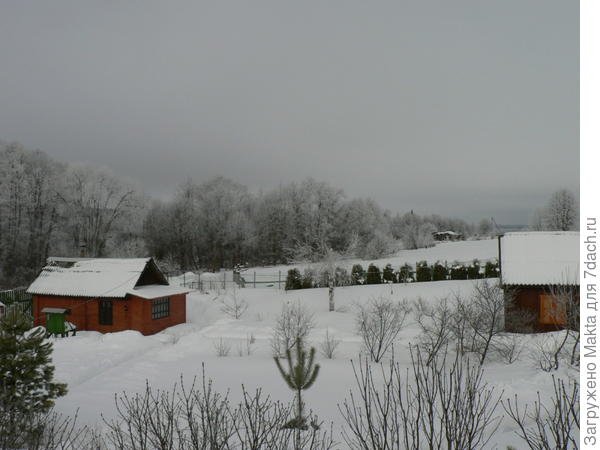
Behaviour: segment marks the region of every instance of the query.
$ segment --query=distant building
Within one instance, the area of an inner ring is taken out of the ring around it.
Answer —
[[[166,328],[186,321],[186,295],[189,290],[176,286],[170,286],[166,278],[151,258],[124,259],[108,258],[96,259],[74,258],[49,258],[48,265],[44,267],[37,278],[26,291],[33,296],[33,308],[34,324],[46,326],[47,312],[58,308],[66,310],[65,320],[75,325],[78,330],[91,330],[105,333],[127,330],[136,330],[145,335],[154,334]]]
[[[517,332],[536,331],[553,331],[567,327],[567,312],[578,308],[579,298],[579,232],[513,232],[499,236],[500,281],[505,293],[512,297],[512,303],[508,295],[505,310],[505,327],[507,331]],[[568,303],[564,302],[568,298]]]
[[[434,240],[439,241],[454,241],[461,240],[463,239],[463,235],[450,230],[446,230],[448,231],[440,231],[432,233]]]

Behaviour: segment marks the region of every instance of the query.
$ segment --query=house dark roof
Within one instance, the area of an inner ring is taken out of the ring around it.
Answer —
[[[579,232],[557,232],[511,232],[500,236],[500,262],[502,283],[508,285],[579,285]]]

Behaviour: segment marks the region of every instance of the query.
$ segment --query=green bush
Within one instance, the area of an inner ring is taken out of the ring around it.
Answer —
[[[354,285],[360,285],[365,284],[365,272],[363,268],[360,264],[354,264],[351,270],[351,283]]]
[[[485,278],[495,278],[499,276],[499,266],[497,261],[495,262],[489,261],[485,263],[484,274]]]
[[[441,264],[440,262],[436,262],[433,267],[432,270],[432,277],[434,281],[446,280],[448,276],[448,271],[445,265]]]
[[[307,268],[306,268],[302,277],[301,287],[305,289],[311,288],[315,287],[315,273],[313,269]]]
[[[347,286],[351,284],[351,280],[350,276],[348,272],[345,268],[336,267],[335,272],[335,282],[336,286]]]
[[[480,278],[480,264],[479,262],[476,258],[467,268],[467,273],[468,279],[476,279]]]
[[[432,279],[432,272],[430,267],[428,266],[426,261],[422,261],[418,263],[417,262],[416,275],[416,281],[418,282],[431,281]]]
[[[366,279],[366,284],[381,284],[382,280],[381,279],[381,272],[379,268],[373,264],[370,264],[367,270]]]
[[[382,273],[384,283],[395,283],[397,282],[397,278],[391,264],[387,264],[383,270],[383,275]]]
[[[411,282],[414,281],[412,277],[413,270],[412,266],[407,263],[400,267],[398,274],[398,281],[403,283],[407,282]]]
[[[456,262],[457,263],[454,263],[450,271],[450,278],[453,280],[466,280],[468,276],[468,272],[466,267]]]
[[[302,278],[299,270],[294,268],[289,270],[286,279],[285,290],[293,290],[302,288]]]

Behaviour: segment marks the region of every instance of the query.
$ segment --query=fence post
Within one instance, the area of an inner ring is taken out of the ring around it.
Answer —
[[[280,291],[281,287],[281,270],[279,270],[278,273],[278,288]]]
[[[226,271],[224,271],[223,274],[223,289],[226,289]]]
[[[253,275],[253,285],[255,289],[256,287],[256,273],[254,270]]]

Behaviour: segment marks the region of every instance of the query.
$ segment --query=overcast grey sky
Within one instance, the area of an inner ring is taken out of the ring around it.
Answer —
[[[108,164],[118,174],[137,179],[149,194],[168,197],[187,176],[202,182],[218,174],[229,177],[256,191],[310,176],[344,189],[348,196],[372,197],[391,210],[442,214],[474,220],[493,215],[499,223],[526,223],[531,209],[546,201],[552,191],[563,186],[579,192],[579,48],[578,3],[564,0],[431,1],[224,1],[21,1],[0,2],[0,138],[43,150],[56,159]]]

